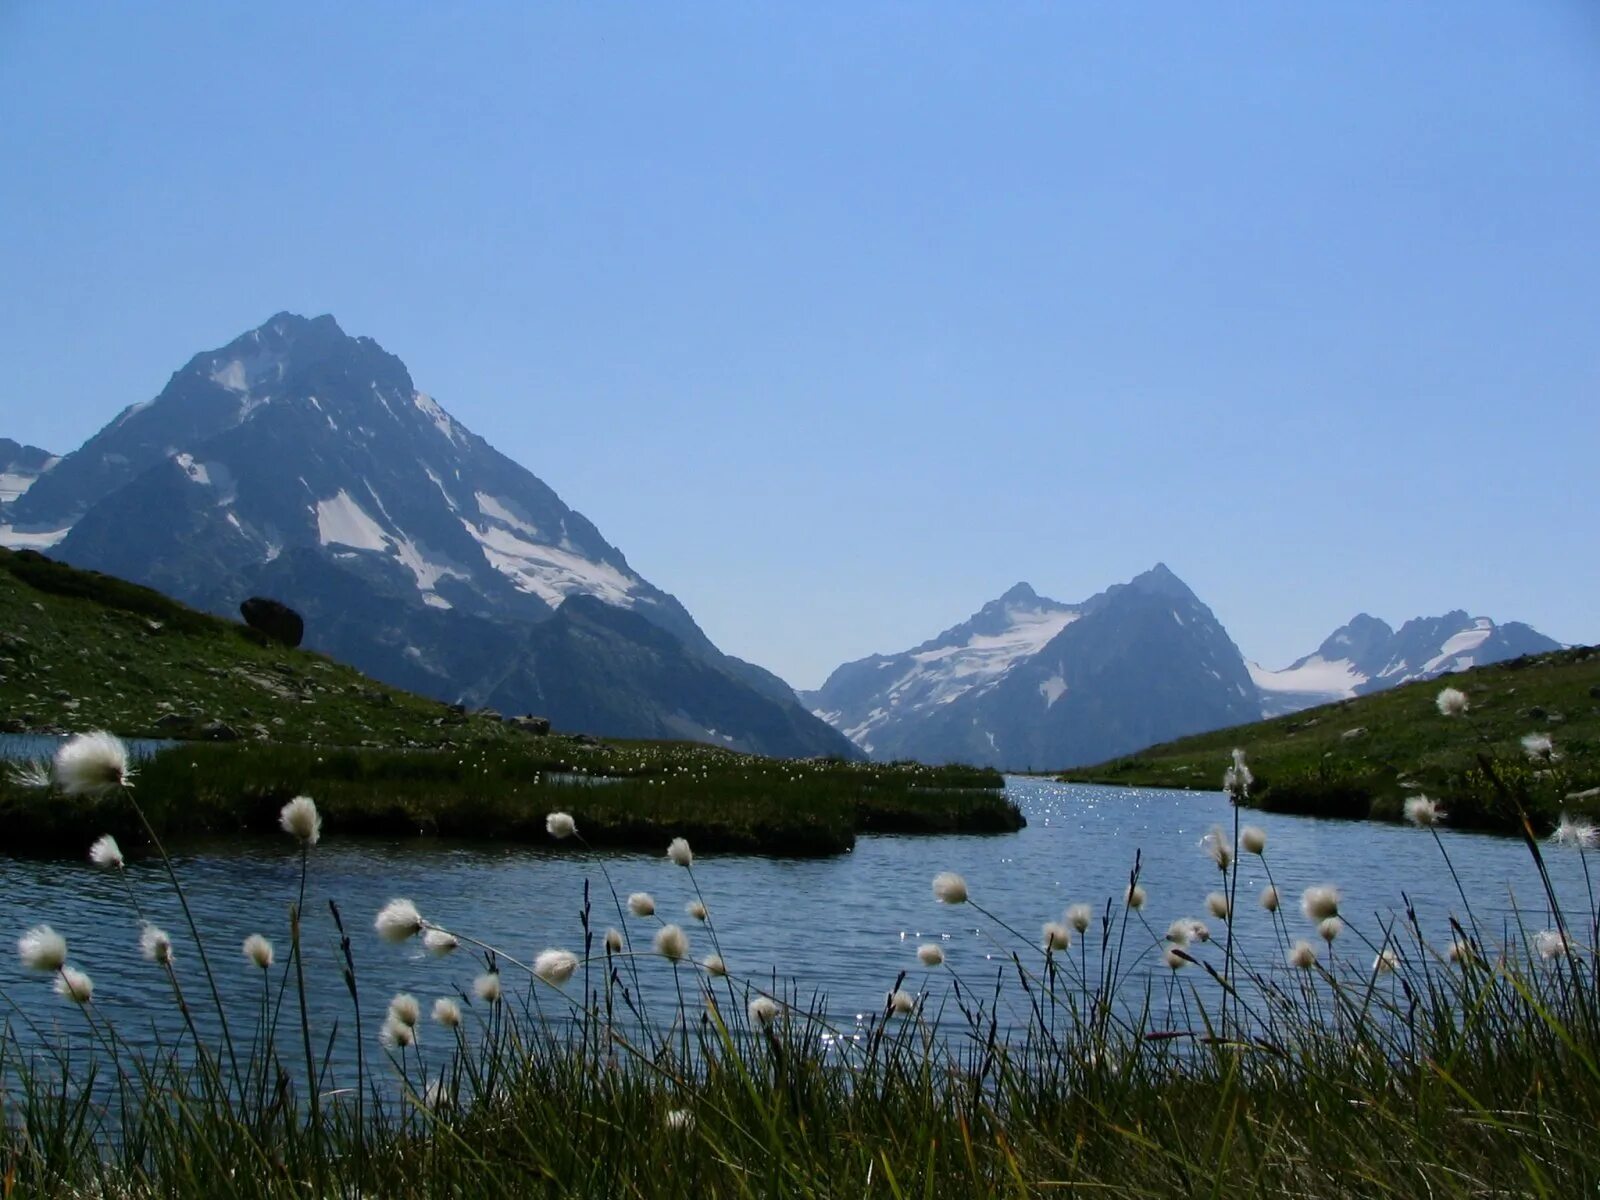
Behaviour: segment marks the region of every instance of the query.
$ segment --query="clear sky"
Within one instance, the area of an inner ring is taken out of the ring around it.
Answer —
[[[1070,602],[1164,560],[1217,612],[1247,656],[1281,667],[1361,609],[1394,622],[1459,607],[1575,641],[1600,641],[1600,11],[1591,0],[1322,5],[1065,4],[62,4],[0,1],[0,435],[67,451],[197,353],[220,345],[279,310],[332,314],[404,358],[419,386],[588,515],[644,576],[679,596],[719,645],[810,687],[843,660],[906,647],[956,622],[1019,579]]]

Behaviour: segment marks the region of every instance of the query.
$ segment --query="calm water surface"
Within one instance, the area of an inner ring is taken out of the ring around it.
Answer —
[[[1179,916],[1199,916],[1220,932],[1204,905],[1219,876],[1197,844],[1210,825],[1232,821],[1221,793],[1123,789],[1012,778],[1007,787],[1030,821],[1020,833],[996,836],[864,837],[851,854],[823,860],[786,861],[734,855],[698,857],[694,871],[734,973],[759,980],[794,979],[802,996],[825,995],[830,1015],[843,1026],[878,1007],[901,970],[910,988],[943,993],[943,970],[924,971],[914,955],[919,941],[939,941],[966,983],[990,982],[1016,941],[972,907],[935,904],[929,882],[938,870],[962,872],[976,901],[1031,938],[1071,902],[1119,903],[1137,851],[1149,899],[1144,915],[1158,936]],[[337,938],[326,903],[336,900],[353,932],[365,1017],[375,1029],[391,993],[407,989],[422,998],[467,992],[480,966],[461,952],[444,960],[427,957],[418,944],[384,945],[372,931],[372,917],[390,897],[409,897],[433,920],[527,960],[549,945],[583,951],[580,917],[585,880],[591,884],[597,932],[624,923],[642,948],[660,922],[618,917],[605,873],[619,892],[650,891],[663,918],[684,925],[697,958],[712,950],[707,931],[683,913],[693,893],[689,874],[661,857],[478,843],[352,839],[333,835],[310,854],[306,941],[314,1020],[350,1027],[350,1002],[339,974]],[[82,862],[41,862],[0,857],[0,930],[8,939],[0,965],[0,1004],[50,1025],[78,1020],[45,979],[24,973],[11,946],[24,928],[47,922],[69,939],[71,961],[94,976],[96,1007],[130,1040],[175,1021],[164,976],[138,955],[137,920],[123,879]],[[1442,948],[1451,939],[1446,915],[1463,907],[1433,836],[1408,827],[1246,813],[1269,833],[1266,862],[1286,897],[1292,936],[1314,936],[1298,914],[1298,894],[1308,884],[1339,885],[1350,930],[1339,951],[1371,962],[1358,935],[1374,938],[1410,898],[1430,939]],[[299,855],[287,836],[190,848],[176,863],[224,990],[250,1011],[261,982],[238,952],[247,933],[264,932],[287,961],[287,911],[299,880]],[[1520,920],[1531,931],[1550,923],[1539,880],[1525,848],[1517,840],[1445,831],[1440,834],[1486,933],[1497,937]],[[131,863],[127,880],[145,914],[172,933],[186,986],[199,1011],[202,985],[190,937],[159,863]],[[1254,899],[1267,880],[1261,859],[1244,855],[1237,932],[1259,965],[1280,957],[1269,920]],[[1574,913],[1586,909],[1586,887],[1578,854],[1553,851],[1547,856],[1564,904]],[[640,964],[646,992],[668,1004],[672,969],[654,958]],[[1139,970],[1164,979],[1157,948],[1141,958]]]

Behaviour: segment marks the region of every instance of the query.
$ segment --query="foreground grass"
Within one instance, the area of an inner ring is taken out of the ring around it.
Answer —
[[[0,1195],[1138,1196],[1584,1195],[1600,1185],[1600,908],[1562,909],[1546,870],[1545,853],[1579,854],[1588,880],[1595,828],[1569,824],[1547,851],[1522,825],[1544,900],[1520,909],[1533,925],[1481,930],[1464,886],[1444,928],[1424,928],[1411,910],[1367,921],[1332,889],[1308,888],[1298,913],[1239,894],[1238,855],[1252,853],[1272,879],[1273,855],[1263,833],[1218,829],[1202,844],[1219,869],[1208,904],[1215,933],[1179,921],[1163,938],[1147,922],[1130,863],[1128,894],[1099,913],[1071,907],[1042,947],[950,874],[934,879],[935,898],[971,907],[997,950],[989,965],[961,974],[925,957],[926,974],[908,991],[904,972],[884,984],[883,1008],[840,1028],[803,984],[743,973],[737,961],[693,960],[677,925],[586,884],[570,950],[542,952],[530,965],[474,939],[472,930],[440,928],[404,900],[377,914],[376,931],[389,943],[421,938],[480,973],[429,1011],[413,997],[366,995],[356,963],[385,949],[366,924],[331,907],[331,930],[306,905],[306,875],[319,835],[312,805],[298,800],[280,815],[285,832],[301,839],[301,875],[286,929],[270,929],[284,953],[210,955],[192,926],[172,936],[143,924],[146,970],[165,975],[169,1037],[105,1021],[66,947],[35,928],[18,943],[26,964],[54,980],[64,1011],[46,1024],[1,991],[13,1022],[0,1031]],[[309,921],[342,939],[349,1020],[312,1027],[299,948]],[[139,817],[136,794],[115,786],[123,768],[102,758],[63,770],[55,782],[66,791],[100,790]],[[256,973],[260,1001],[228,1010],[211,982],[213,969]],[[1275,948],[1266,962],[1235,946],[1233,921],[1265,922]],[[682,891],[699,896],[687,843],[669,848]],[[719,947],[715,912],[693,928],[696,943]],[[1447,854],[1443,841],[1417,831],[1418,852]],[[116,871],[120,854],[103,846],[95,857]],[[129,878],[130,931],[142,909]]]
[[[860,832],[1011,832],[1023,826],[1020,810],[1003,793],[1003,779],[993,770],[896,764],[774,760],[688,743],[641,742],[595,745],[552,736],[468,749],[404,751],[245,744],[187,744],[161,752],[138,770],[134,785],[156,834],[166,839],[276,830],[281,805],[300,793],[316,795],[330,833],[469,837],[547,843],[546,814],[560,808],[577,816],[591,845],[655,848],[672,835],[686,835],[708,850],[807,856],[846,852]],[[29,853],[81,854],[84,828],[102,828],[132,845],[145,845],[145,834],[129,806],[116,800],[64,796],[0,779],[0,825],[12,832],[8,848]]]
[[[1157,787],[1216,789],[1233,746],[1247,749],[1256,778],[1250,802],[1267,810],[1343,817],[1400,820],[1406,796],[1421,791],[1445,801],[1455,825],[1517,833],[1520,821],[1518,807],[1503,800],[1484,768],[1484,755],[1501,763],[1501,776],[1514,787],[1539,831],[1551,829],[1561,810],[1600,815],[1600,795],[1578,795],[1600,785],[1600,648],[1588,647],[1523,658],[1248,725],[1165,743],[1129,756],[1063,773],[1063,780]],[[1445,683],[1467,693],[1472,738],[1440,723],[1434,698]],[[1521,749],[1520,739],[1529,734],[1549,735],[1559,756],[1552,762],[1528,762]]]

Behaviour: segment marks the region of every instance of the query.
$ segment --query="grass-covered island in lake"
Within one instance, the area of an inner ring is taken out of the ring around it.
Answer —
[[[707,848],[807,856],[847,851],[859,832],[1007,832],[1022,827],[1021,813],[1003,794],[1003,778],[994,770],[825,760],[774,760],[695,743],[607,741],[542,733],[380,684],[324,656],[280,644],[243,625],[197,612],[146,588],[29,553],[0,550],[0,710],[14,731],[108,729],[123,735],[197,738],[157,754],[139,769],[140,796],[154,829],[165,838],[273,829],[280,805],[302,792],[316,795],[331,831],[545,840],[544,817],[552,807],[574,811],[592,845],[654,845],[668,831],[690,835]],[[138,845],[143,839],[126,805],[102,812],[94,797],[49,795],[0,779],[0,812],[9,851],[31,853],[76,852],[81,828],[98,823]]]
[[[1519,833],[1524,810],[1541,833],[1555,827],[1561,812],[1600,815],[1600,647],[1579,647],[1508,661],[1246,725],[1175,740],[1113,760],[1063,772],[1062,780],[1173,788],[1217,788],[1233,747],[1247,750],[1255,779],[1248,802],[1267,810],[1315,815],[1402,820],[1406,798],[1424,793],[1444,803],[1455,826]],[[1447,684],[1467,697],[1459,725],[1440,724],[1437,697]]]

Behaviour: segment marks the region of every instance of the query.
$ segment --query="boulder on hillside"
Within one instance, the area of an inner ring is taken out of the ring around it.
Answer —
[[[250,597],[240,604],[240,612],[246,624],[285,646],[293,648],[300,646],[304,632],[303,618],[295,610],[280,602],[266,597]]]
[[[535,736],[546,736],[550,730],[550,723],[548,718],[526,714],[504,718],[506,723],[514,728],[531,734]]]

